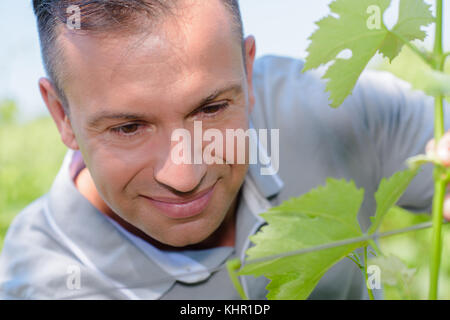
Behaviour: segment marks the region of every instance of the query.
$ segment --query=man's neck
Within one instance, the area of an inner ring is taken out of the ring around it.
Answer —
[[[193,245],[186,246],[181,248],[169,246],[154,239],[135,226],[129,223],[111,210],[101,197],[98,192],[87,168],[84,168],[74,179],[75,185],[79,191],[95,208],[115,221],[129,232],[141,238],[159,249],[169,251],[192,250],[197,250],[217,247],[228,246],[232,247],[235,245],[236,213],[240,195],[240,191],[234,200],[224,220],[218,229],[206,239],[200,243]]]

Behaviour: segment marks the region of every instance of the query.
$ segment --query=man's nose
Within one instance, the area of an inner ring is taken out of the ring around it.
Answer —
[[[156,168],[155,173],[155,180],[164,185],[179,192],[189,192],[194,190],[198,186],[205,175],[207,170],[207,165],[203,163],[199,164],[174,163],[169,154],[163,162],[160,168]]]

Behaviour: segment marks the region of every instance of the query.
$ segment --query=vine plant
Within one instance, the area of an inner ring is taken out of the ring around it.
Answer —
[[[360,267],[367,282],[367,254],[369,245],[377,252],[377,263],[395,265],[405,268],[396,257],[385,257],[377,246],[374,240],[382,220],[388,211],[395,208],[396,203],[420,169],[421,164],[429,162],[434,163],[434,193],[432,209],[432,248],[430,265],[429,298],[437,300],[442,242],[441,235],[445,189],[450,180],[450,169],[446,168],[432,155],[420,155],[408,160],[408,169],[395,173],[389,179],[383,178],[375,194],[377,208],[370,227],[365,234],[361,229],[356,218],[363,200],[364,190],[356,187],[354,181],[338,180],[329,177],[325,184],[299,197],[286,201],[262,214],[267,223],[260,231],[251,237],[254,246],[246,251],[248,258],[242,265],[238,260],[229,261],[228,267],[232,280],[242,297],[246,298],[237,278],[241,275],[266,276],[269,280],[267,299],[307,299],[323,275],[336,263],[345,258],[350,258]],[[430,6],[422,0],[400,0],[399,15],[396,25],[389,30],[384,23],[382,16],[391,4],[391,0],[336,0],[330,4],[331,14],[317,22],[318,29],[310,37],[311,42],[303,72],[331,63],[323,77],[328,80],[326,88],[330,95],[330,106],[338,108],[351,93],[359,77],[377,51],[392,62],[406,45],[430,66],[430,72],[423,75],[426,85],[421,89],[435,98],[434,119],[434,138],[437,143],[444,134],[444,96],[450,96],[450,77],[443,73],[445,60],[450,54],[443,52],[442,40],[443,34],[443,0],[435,0],[436,16],[432,14]],[[425,40],[426,34],[421,28],[432,24],[436,25],[433,52],[428,52],[416,46],[413,40]],[[350,50],[351,58],[340,58],[339,53]],[[363,259],[354,251],[363,249]],[[373,299],[373,292],[368,288],[368,296]],[[408,270],[402,273],[412,275]]]

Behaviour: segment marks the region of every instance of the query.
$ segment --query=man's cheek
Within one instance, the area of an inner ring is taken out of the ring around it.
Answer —
[[[248,134],[252,134],[251,133],[245,123],[235,123],[229,125],[225,130],[224,128],[218,129],[206,129],[203,136],[203,158],[207,164],[227,164],[231,165],[238,164],[246,164],[249,160],[249,139]]]
[[[112,162],[110,165],[99,166],[92,169],[91,174],[98,191],[100,195],[103,199],[110,207],[115,208],[116,202],[121,200],[126,194],[127,177],[128,175],[126,169]]]

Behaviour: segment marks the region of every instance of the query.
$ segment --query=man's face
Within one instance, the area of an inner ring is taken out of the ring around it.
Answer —
[[[180,7],[179,15],[168,17],[164,23],[156,26],[146,35],[115,34],[96,36],[65,33],[59,38],[66,66],[64,88],[70,107],[70,127],[99,193],[108,206],[119,216],[158,241],[174,246],[183,246],[201,242],[213,233],[223,221],[243,182],[247,169],[246,164],[234,164],[232,159],[225,159],[225,153],[216,155],[233,164],[175,164],[170,154],[175,142],[170,141],[174,129],[186,128],[194,138],[194,121],[201,121],[203,131],[212,128],[219,129],[225,138],[225,129],[248,129],[249,113],[253,104],[251,80],[253,57],[250,53],[244,66],[241,44],[231,25],[231,15],[220,1],[202,1]],[[247,44],[253,45],[252,38]],[[224,140],[224,145],[232,142]]]

